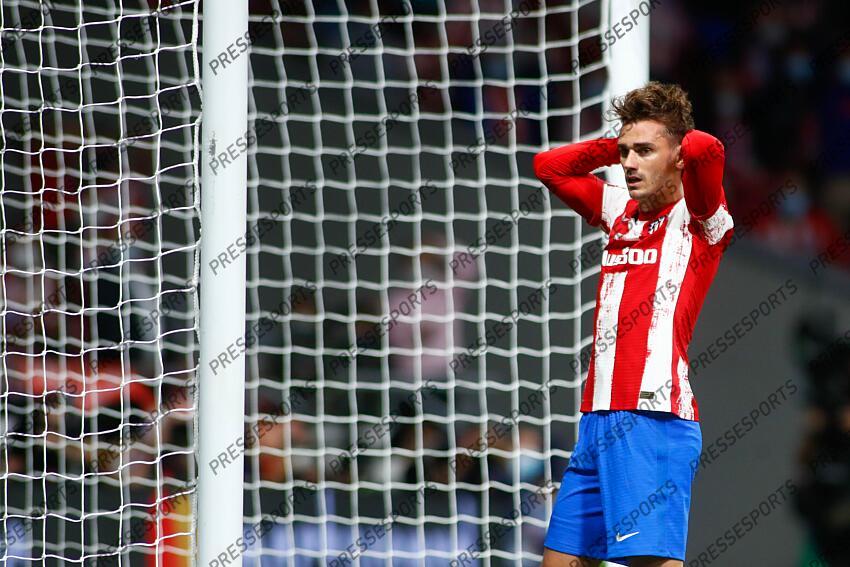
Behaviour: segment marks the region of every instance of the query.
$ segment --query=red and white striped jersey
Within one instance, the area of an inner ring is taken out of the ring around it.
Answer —
[[[698,411],[688,378],[689,366],[687,352],[697,317],[717,268],[721,254],[710,248],[725,245],[725,236],[732,227],[732,221],[725,204],[721,204],[713,216],[703,221],[693,219],[683,199],[649,216],[638,214],[638,202],[630,199],[625,188],[604,185],[602,225],[609,235],[609,242],[604,251],[597,300],[593,344],[581,411],[640,409],[671,412],[685,419],[697,420]]]
[[[597,297],[593,343],[581,411],[620,410],[645,410],[671,412],[684,419],[698,420],[698,410],[688,378],[689,365],[687,351],[696,321],[724,250],[732,234],[733,222],[715,171],[706,171],[706,167],[719,168],[722,178],[722,145],[719,166],[716,160],[694,160],[683,176],[684,198],[659,210],[649,213],[640,212],[638,202],[629,198],[627,190],[570,169],[580,155],[583,168],[594,168],[617,159],[616,145],[606,141],[609,156],[587,161],[588,146],[551,154],[564,148],[541,154],[534,164],[538,176],[560,197],[607,233],[609,239],[604,251]],[[712,147],[714,138],[700,132],[700,146]],[[717,186],[708,189],[707,180]],[[693,176],[703,174],[699,181]]]

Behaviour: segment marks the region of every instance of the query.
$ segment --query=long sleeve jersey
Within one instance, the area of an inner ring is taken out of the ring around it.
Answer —
[[[643,212],[624,187],[612,185],[591,173],[595,169],[620,162],[616,139],[606,138],[577,143],[537,154],[534,161],[535,174],[551,191],[594,226],[601,228],[609,236],[603,254],[597,295],[594,332],[581,411],[622,410],[668,411],[685,419],[698,420],[698,409],[689,381],[688,348],[699,312],[735,225],[727,207],[722,181],[725,155],[723,146],[714,136],[692,129],[683,139],[681,153],[684,163],[682,186],[684,198],[653,211]]]

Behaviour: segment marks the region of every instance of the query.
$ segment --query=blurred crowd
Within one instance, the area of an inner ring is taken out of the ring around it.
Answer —
[[[808,379],[803,441],[799,451],[797,471],[800,489],[797,495],[797,511],[807,530],[809,547],[801,565],[805,567],[841,566],[850,564],[850,548],[847,544],[850,539],[850,331],[841,331],[836,324],[833,312],[815,311],[800,319],[796,330],[794,348],[799,362]]]
[[[850,268],[850,28],[850,4],[825,0],[767,0],[760,2],[708,4],[684,2],[668,3],[654,14],[652,23],[651,72],[654,79],[681,82],[694,101],[696,124],[724,140],[727,149],[726,190],[737,227],[763,247],[809,267],[818,275],[823,267]],[[850,564],[850,401],[850,337],[835,324],[834,313],[817,311],[800,320],[794,348],[808,379],[804,441],[799,454],[797,511],[807,530],[808,549],[799,563],[807,567],[824,567]]]
[[[402,520],[392,529],[392,537],[374,537],[370,521],[353,528],[348,521],[329,519],[322,527],[308,521],[274,527],[264,541],[264,548],[290,553],[295,540],[303,553],[320,554],[322,549],[346,549],[352,541],[372,539],[364,548],[374,552],[415,553],[422,548],[423,533],[431,552],[479,547],[480,521],[468,521],[463,518],[480,518],[486,509],[493,518],[510,517],[513,510],[522,510],[523,516],[545,522],[544,499],[533,505],[526,502],[544,482],[543,440],[540,429],[513,422],[496,434],[497,420],[481,420],[484,394],[475,368],[454,375],[455,387],[449,388],[452,348],[465,347],[470,339],[457,315],[473,309],[472,290],[464,286],[478,277],[474,263],[454,271],[455,287],[447,287],[452,254],[427,252],[413,258],[404,257],[393,271],[393,280],[410,284],[389,287],[387,307],[382,307],[380,291],[360,290],[353,325],[344,314],[350,312],[349,305],[325,301],[325,310],[335,316],[320,318],[316,297],[311,293],[297,294],[304,299],[293,305],[290,337],[293,353],[288,357],[261,355],[261,376],[282,375],[288,363],[293,383],[302,383],[296,404],[291,389],[288,397],[297,415],[276,433],[257,440],[268,449],[290,440],[296,450],[289,460],[261,454],[259,472],[246,460],[246,474],[257,481],[282,483],[291,478],[312,483],[324,481],[328,487],[318,492],[300,491],[303,496],[293,506],[296,512],[315,517],[324,512],[338,518],[391,516],[411,504],[421,483],[445,487],[457,481],[457,489],[426,489],[421,505],[432,518],[460,517],[459,522],[427,522],[421,532],[413,520],[417,512],[400,512],[411,517],[410,524]],[[488,546],[505,552],[540,549],[544,528],[526,523],[522,528],[501,526],[503,533]],[[265,513],[281,503],[282,492],[261,487],[256,496],[245,492],[251,513]],[[260,390],[261,412],[270,412],[282,394],[274,386]],[[445,249],[445,242],[440,234],[425,232],[422,238],[423,249]],[[270,346],[286,341],[283,326],[263,339]],[[321,392],[308,388],[320,375],[325,383]],[[427,565],[445,565],[447,560],[429,556]],[[381,354],[384,341],[394,349],[390,357]],[[326,450],[324,458],[309,458],[310,452]],[[360,558],[363,565],[382,564],[376,559]],[[311,565],[311,559],[303,557],[295,564]],[[503,409],[490,408],[490,413],[505,414]],[[385,491],[381,486],[408,487]],[[318,357],[316,344],[325,345]]]
[[[724,182],[731,209],[736,218],[736,229],[776,254],[809,266],[816,275],[826,265],[842,269],[850,267],[850,30],[850,4],[825,0],[767,0],[759,2],[721,3],[667,3],[652,16],[651,73],[656,80],[680,82],[691,95],[698,127],[713,133],[726,142],[727,164]],[[799,453],[797,511],[807,531],[807,547],[799,564],[808,567],[824,567],[850,564],[847,542],[850,534],[850,339],[836,324],[833,312],[812,312],[799,322],[794,345],[801,365],[808,377],[804,441]]]
[[[751,232],[753,237],[779,254],[808,260],[832,248],[835,257],[830,264],[850,267],[847,243],[850,226],[850,32],[847,25],[850,7],[846,2],[822,0],[764,0],[759,2],[713,3],[669,2],[653,13],[651,41],[651,74],[654,79],[681,83],[689,93],[694,104],[697,127],[713,133],[726,142],[727,154],[725,186],[738,231]]]
[[[194,343],[193,286],[170,277],[156,283],[157,251],[163,251],[160,223],[149,220],[157,213],[155,195],[150,185],[134,181],[99,188],[96,205],[87,206],[59,190],[46,190],[30,210],[8,206],[4,216],[7,231],[2,256],[4,267],[2,293],[4,312],[2,470],[9,489],[2,505],[13,517],[5,529],[9,554],[37,558],[44,550],[37,544],[41,539],[53,546],[86,541],[79,518],[82,510],[105,513],[91,524],[117,544],[125,499],[145,511],[125,523],[137,532],[125,531],[123,540],[155,541],[157,530],[145,529],[142,516],[154,518],[159,499],[171,496],[195,474],[184,448],[191,446],[194,397]],[[34,169],[32,187],[72,187],[80,181],[71,171],[63,178],[51,167]],[[177,513],[158,521],[161,533],[185,532],[189,509],[184,498]],[[98,486],[95,497],[81,489],[80,475]],[[161,488],[152,488],[145,479],[162,478]],[[186,207],[183,195],[167,209]],[[175,537],[174,544],[185,547],[185,538]],[[10,566],[30,563],[9,559]],[[182,259],[190,266],[194,258],[190,255]],[[116,481],[124,476],[123,488]]]

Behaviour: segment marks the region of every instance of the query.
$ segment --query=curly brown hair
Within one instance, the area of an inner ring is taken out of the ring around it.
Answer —
[[[692,115],[692,105],[686,92],[677,84],[667,84],[653,81],[640,88],[631,91],[621,97],[616,98],[612,102],[613,111],[621,121],[624,126],[643,120],[655,120],[665,125],[670,135],[680,144],[687,131],[694,129],[694,121]]]

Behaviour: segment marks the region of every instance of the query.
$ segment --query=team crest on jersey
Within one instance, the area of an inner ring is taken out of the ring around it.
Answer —
[[[614,239],[626,239],[639,240],[639,235],[636,231],[638,225],[636,220],[627,214],[623,214],[622,221],[625,226],[618,227],[617,232],[612,235]]]
[[[667,215],[663,215],[657,219],[652,222],[648,227],[648,234],[652,234],[662,226],[667,219]]]

